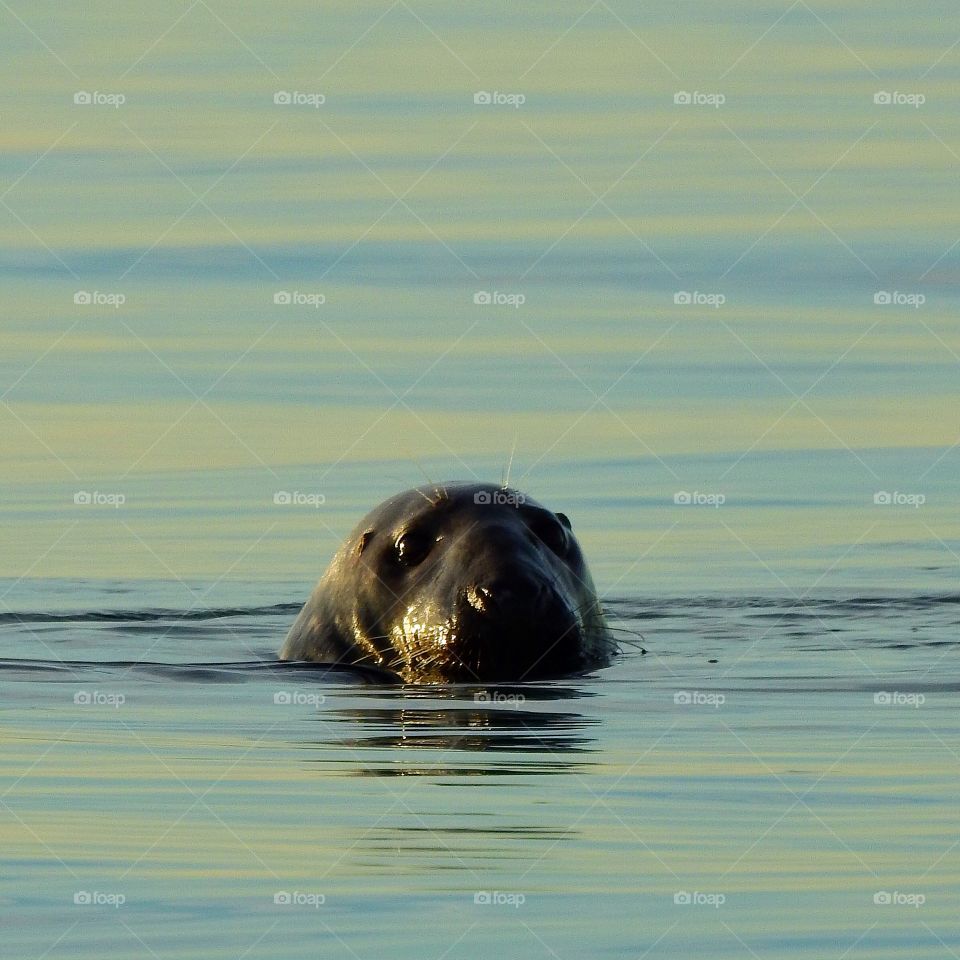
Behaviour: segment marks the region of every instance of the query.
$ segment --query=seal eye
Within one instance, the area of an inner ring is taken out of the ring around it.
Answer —
[[[552,516],[544,516],[537,518],[531,522],[530,526],[534,535],[556,554],[563,556],[567,553],[569,544],[566,531],[559,521]]]
[[[399,536],[395,544],[395,553],[397,564],[406,567],[414,567],[425,559],[435,541],[421,531],[407,531]]]

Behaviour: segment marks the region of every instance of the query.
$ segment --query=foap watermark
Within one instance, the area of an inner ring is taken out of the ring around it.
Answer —
[[[874,693],[873,698],[874,705],[887,706],[907,706],[917,708],[924,704],[926,699],[924,693],[911,693],[896,691],[879,691]]]
[[[873,904],[880,906],[908,906],[918,909],[925,904],[926,898],[924,894],[920,893],[908,893],[900,891],[878,891],[873,894]]]
[[[517,109],[526,102],[526,96],[521,93],[507,93],[495,90],[493,91],[478,91],[473,94],[473,102],[476,105],[487,106],[510,106]]]
[[[926,98],[924,94],[916,93],[906,93],[898,91],[876,91],[873,96],[873,103],[876,105],[890,105],[911,106],[917,109],[926,102]]]
[[[109,106],[117,109],[126,102],[126,96],[121,93],[107,93],[99,91],[76,91],[73,95],[73,104],[83,106]]]
[[[726,102],[726,98],[723,93],[715,92],[703,92],[695,90],[691,92],[687,91],[678,91],[674,93],[673,99],[674,105],[709,106],[718,108]]]
[[[82,506],[108,506],[117,509],[126,503],[126,496],[122,493],[117,492],[111,493],[96,491],[92,491],[80,490],[73,493],[73,501],[75,505]]]
[[[485,690],[474,692],[473,698],[475,703],[494,704],[498,703],[514,705],[519,705],[525,703],[526,698],[523,694],[502,692],[497,690]]]
[[[124,894],[115,892],[91,891],[82,890],[73,892],[73,904],[80,906],[111,906],[117,909],[126,902],[126,898]]]
[[[517,308],[525,303],[526,299],[525,295],[521,293],[509,293],[498,291],[477,291],[473,296],[473,302],[475,305],[510,306]]]
[[[480,505],[500,505],[517,506],[526,503],[526,498],[524,494],[516,491],[504,489],[499,489],[492,491],[477,491],[474,495],[474,503]]]
[[[297,891],[276,891],[273,896],[273,901],[275,905],[282,906],[301,907],[305,906],[317,909],[325,903],[325,895],[321,893],[313,893]]]
[[[292,706],[322,706],[325,702],[325,695],[318,693],[306,693],[298,691],[275,691],[273,695],[273,702],[275,705]]]
[[[74,292],[73,299],[74,305],[85,306],[110,306],[117,309],[126,302],[126,298],[125,294],[117,292],[104,292],[96,290],[92,291],[81,290]]]
[[[274,492],[273,499],[273,504],[280,506],[307,506],[318,508],[325,503],[325,495],[322,493],[307,493],[299,491],[286,491],[283,490]]]
[[[474,895],[474,905],[497,906],[511,906],[517,909],[524,904],[526,899],[525,895],[521,893],[497,891],[477,891]]]
[[[293,291],[276,291],[273,295],[273,304],[278,305],[309,306],[316,308],[326,303],[326,298],[324,294],[320,293],[308,293],[295,290]]]
[[[917,509],[926,502],[926,498],[925,494],[919,493],[906,493],[898,491],[878,491],[873,494],[873,504],[881,506],[909,506]]]
[[[725,695],[721,693],[700,691],[688,691],[682,690],[674,693],[673,699],[675,705],[708,706],[718,708],[724,704],[726,699]]]
[[[118,709],[126,702],[126,697],[123,693],[97,690],[77,690],[73,696],[73,704],[80,706],[107,707]]]
[[[690,492],[686,491],[676,491],[673,496],[673,501],[675,505],[711,506],[717,508],[725,503],[726,499],[725,495],[719,492],[709,493],[697,491]]]
[[[673,901],[675,905],[689,906],[709,906],[717,909],[726,902],[726,896],[722,893],[710,893],[698,891],[676,891],[673,896]]]
[[[676,291],[673,295],[673,301],[675,305],[709,306],[715,308],[722,306],[726,301],[725,295],[721,293],[708,293],[695,290],[693,291]]]
[[[316,92],[288,91],[276,91],[273,96],[273,104],[281,106],[307,106],[317,109],[326,102],[326,98],[325,94]]]
[[[875,305],[909,306],[917,309],[926,302],[926,298],[924,294],[920,293],[907,293],[895,290],[891,291],[880,290],[875,292],[873,296],[873,301]]]

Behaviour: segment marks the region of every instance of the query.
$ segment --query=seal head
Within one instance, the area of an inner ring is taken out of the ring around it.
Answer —
[[[405,681],[418,683],[520,681],[581,672],[608,662],[615,649],[580,548],[565,515],[552,512],[521,492],[491,484],[452,483],[418,487],[391,497],[365,517],[341,546],[290,630],[279,657],[377,667]]]

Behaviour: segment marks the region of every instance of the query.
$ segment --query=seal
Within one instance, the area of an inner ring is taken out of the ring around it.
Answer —
[[[415,683],[519,681],[574,674],[607,664],[616,650],[582,552],[565,514],[555,513],[516,490],[492,484],[455,482],[417,487],[387,499],[364,518],[342,544],[291,627],[279,655],[282,660],[304,660],[379,668],[389,678]]]

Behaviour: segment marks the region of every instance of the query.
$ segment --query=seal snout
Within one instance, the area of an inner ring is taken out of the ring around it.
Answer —
[[[570,604],[551,581],[532,572],[506,572],[501,570],[465,589],[462,596],[463,614],[459,620],[453,650],[463,663],[469,664],[469,679],[499,679],[510,677],[526,679],[568,671],[580,664],[582,638],[579,621]]]
[[[499,576],[488,580],[484,583],[472,586],[466,590],[466,598],[471,607],[479,613],[494,617],[510,619],[526,614],[536,616],[546,607],[548,595],[552,592],[546,583],[533,577],[520,575],[516,576]]]

